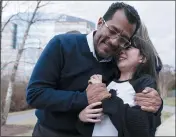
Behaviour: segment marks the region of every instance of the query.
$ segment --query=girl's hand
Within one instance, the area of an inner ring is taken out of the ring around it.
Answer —
[[[102,75],[96,74],[92,76],[91,76],[88,82],[88,84],[91,84],[102,83]]]
[[[102,113],[103,109],[101,108],[93,108],[102,104],[102,102],[95,102],[97,103],[93,103],[89,105],[83,110],[79,113],[79,119],[84,122],[89,122],[94,123],[101,122],[101,118],[103,114]]]

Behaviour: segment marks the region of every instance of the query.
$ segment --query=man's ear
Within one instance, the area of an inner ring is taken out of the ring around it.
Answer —
[[[97,29],[101,28],[102,27],[104,22],[103,23],[103,19],[104,18],[100,17],[97,24]]]

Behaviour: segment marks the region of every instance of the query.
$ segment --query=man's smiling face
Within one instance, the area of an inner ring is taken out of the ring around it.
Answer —
[[[125,44],[124,43],[125,41],[129,42],[130,37],[132,36],[136,28],[136,24],[130,24],[127,18],[123,9],[120,9],[115,12],[111,20],[109,20],[105,22],[103,18],[100,18],[98,22],[98,28],[94,36],[94,41],[95,49],[97,53],[100,57],[105,58],[110,57],[116,54],[118,50],[119,45]]]

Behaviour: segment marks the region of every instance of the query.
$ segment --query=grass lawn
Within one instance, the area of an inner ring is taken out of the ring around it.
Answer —
[[[164,105],[175,106],[175,97],[168,97],[163,99],[164,103]],[[162,111],[161,120],[162,122],[169,118],[169,117],[173,115],[173,113],[169,113],[169,112]]]
[[[175,97],[166,97],[168,98],[164,98],[164,100],[163,100],[165,105],[174,106],[175,106]]]

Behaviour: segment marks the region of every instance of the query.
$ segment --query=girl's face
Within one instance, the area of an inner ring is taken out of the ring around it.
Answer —
[[[128,49],[122,50],[120,55],[117,61],[117,64],[120,71],[128,70],[129,71],[133,71],[131,70],[135,71],[135,68],[141,63],[143,63],[143,57],[140,53],[140,50],[134,47],[129,47]]]

